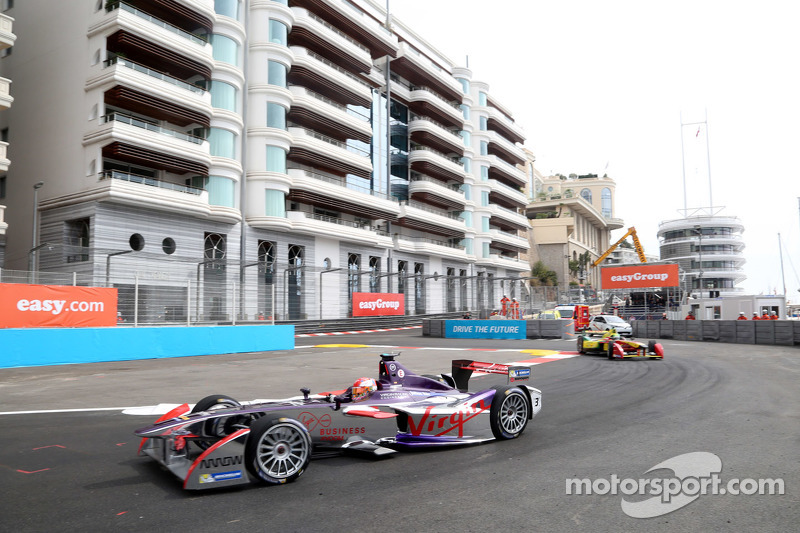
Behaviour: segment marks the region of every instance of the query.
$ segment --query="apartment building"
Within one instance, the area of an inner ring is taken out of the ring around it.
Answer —
[[[589,284],[596,288],[600,287],[600,268],[590,268],[591,264],[611,246],[610,235],[612,230],[623,228],[623,220],[615,216],[615,181],[607,176],[599,177],[593,174],[582,175],[570,174],[569,176],[557,175],[536,179],[532,202],[527,206],[527,214],[532,227],[532,246],[530,254],[532,262],[541,261],[550,269],[557,273],[560,287],[565,288],[572,282]],[[589,262],[582,272],[570,272],[569,261],[579,261],[588,252]]]
[[[8,130],[4,127],[0,132],[0,266],[4,261],[6,242],[6,233],[8,225],[5,221],[7,174],[10,162],[7,156],[8,142]],[[11,54],[16,37],[13,31],[13,18],[3,12],[0,16],[0,58],[4,58]],[[14,100],[10,93],[11,80],[0,77],[0,111],[8,110]],[[2,7],[7,8],[7,4]]]
[[[232,280],[249,287],[239,314],[252,317],[274,297],[282,300],[282,318],[309,318],[345,315],[353,292],[401,292],[406,294],[406,313],[419,314],[475,308],[528,271],[525,205],[524,134],[510,112],[469,69],[456,65],[400,20],[389,20],[384,7],[370,0],[73,0],[66,2],[27,0],[12,7],[19,41],[13,55],[0,60],[0,74],[13,76],[19,103],[0,122],[10,133],[15,164],[7,176],[9,236],[6,268],[23,268],[31,257],[38,270],[73,272],[109,279],[111,284],[129,292],[131,284],[112,281],[124,272],[137,273],[142,290],[178,315],[227,297],[226,289],[212,287]],[[39,251],[31,251],[32,185],[44,182],[38,191]],[[191,290],[206,297],[193,303]]]

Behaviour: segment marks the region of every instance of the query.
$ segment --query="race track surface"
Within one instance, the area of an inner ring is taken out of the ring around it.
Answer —
[[[58,531],[312,531],[317,532],[410,530],[421,531],[793,531],[800,522],[798,450],[800,446],[800,352],[795,348],[664,341],[666,356],[663,361],[611,361],[601,356],[586,355],[553,360],[546,354],[575,351],[573,341],[458,341],[421,337],[419,330],[329,338],[302,338],[292,351],[0,370],[0,482],[4,488],[0,504],[3,530],[19,532]],[[136,452],[139,443],[131,432],[158,417],[121,414],[123,408],[197,401],[208,394],[223,393],[241,400],[295,396],[303,385],[315,391],[348,387],[358,376],[375,376],[381,351],[400,351],[403,364],[420,374],[448,371],[451,359],[467,358],[495,362],[549,360],[533,366],[531,385],[543,391],[543,408],[519,439],[443,450],[399,453],[383,460],[337,457],[315,460],[299,481],[283,486],[253,486],[205,492],[184,492],[178,480]],[[623,510],[623,500],[634,503],[646,500],[646,495],[566,494],[567,479],[586,479],[602,490],[604,480],[675,479],[674,470],[647,471],[669,459],[718,456],[723,486],[730,480],[781,479],[785,495],[705,494],[670,512],[667,501],[655,507],[658,517],[634,518]]]

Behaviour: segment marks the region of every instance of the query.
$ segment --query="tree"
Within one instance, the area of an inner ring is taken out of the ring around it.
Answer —
[[[557,286],[558,282],[558,277],[556,272],[549,269],[542,261],[538,261],[532,266],[531,275],[535,278],[533,281],[538,282],[538,286]]]

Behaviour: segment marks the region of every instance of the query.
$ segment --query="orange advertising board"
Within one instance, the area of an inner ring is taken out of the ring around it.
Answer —
[[[361,316],[405,315],[405,309],[404,294],[398,293],[353,293],[352,314],[354,317]]]
[[[117,309],[117,289],[109,288],[0,283],[0,328],[72,327],[99,327],[116,325]]]
[[[640,264],[631,266],[605,267],[601,268],[601,285],[603,290],[616,289],[669,287],[679,287],[679,271],[678,264],[660,264],[656,265]]]

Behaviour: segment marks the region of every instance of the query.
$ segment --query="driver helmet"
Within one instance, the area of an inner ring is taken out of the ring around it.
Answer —
[[[612,339],[617,340],[621,338],[616,329],[614,328],[612,328],[609,332],[609,337]]]
[[[359,401],[365,399],[373,392],[377,390],[377,384],[374,379],[364,377],[356,380],[351,388],[351,393],[352,401]]]

